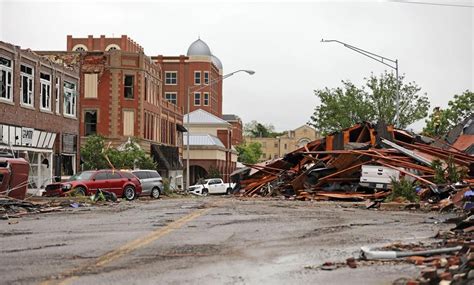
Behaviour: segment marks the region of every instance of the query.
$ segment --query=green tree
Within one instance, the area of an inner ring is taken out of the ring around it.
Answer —
[[[271,124],[263,124],[258,122],[254,120],[252,120],[252,121],[244,125],[244,134],[245,136],[254,137],[275,137],[283,135],[286,132],[275,132],[275,127]]]
[[[261,146],[261,144],[257,142],[253,142],[249,143],[243,143],[239,145],[235,146],[238,153],[238,161],[243,163],[252,164],[257,163],[262,154]]]
[[[208,170],[208,173],[207,178],[222,178],[222,175],[220,171],[215,167],[211,166]]]
[[[448,107],[443,110],[435,108],[427,120],[425,120],[426,125],[423,130],[423,134],[430,136],[441,136],[446,135],[449,131],[451,129],[458,124],[474,113],[474,92],[467,90],[460,95],[455,95],[453,99],[448,102]]]
[[[96,135],[88,136],[86,142],[81,148],[81,156],[84,161],[83,166],[85,170],[109,168],[109,165],[104,155],[105,141],[103,137]]]
[[[110,149],[107,151],[107,155],[115,168],[124,169],[132,169],[136,168],[145,169],[156,169],[157,165],[150,156],[146,154],[144,150],[140,148],[138,144],[136,139],[131,139],[124,144],[120,149]]]
[[[342,81],[343,86],[331,89],[327,88],[320,90],[315,90],[315,94],[319,99],[321,103],[316,107],[309,124],[315,127],[323,133],[328,133],[352,126],[356,123],[364,121],[383,121],[386,123],[395,125],[397,88],[397,79],[393,73],[384,72],[378,77],[372,74],[369,78],[365,78],[365,86],[360,88],[348,81]],[[421,88],[417,86],[415,82],[403,83],[404,76],[399,76],[398,81],[400,88],[399,106],[400,112],[399,123],[397,127],[404,128],[410,124],[425,117],[429,108],[429,102],[426,94],[420,94]]]
[[[100,169],[111,168],[111,166],[106,159],[108,158],[113,166],[118,169],[132,169],[136,168],[147,169],[156,169],[156,164],[151,157],[144,152],[138,145],[135,139],[133,139],[124,144],[120,150],[113,148],[105,149],[105,140],[102,136],[88,136],[85,144],[81,149],[81,155],[84,160],[84,169],[88,170],[91,169]]]

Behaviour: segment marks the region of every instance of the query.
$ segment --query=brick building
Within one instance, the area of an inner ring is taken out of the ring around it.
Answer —
[[[29,50],[23,50],[19,47],[8,43],[0,42],[0,140],[2,144],[10,145],[17,155],[24,157],[30,162],[29,189],[43,189],[45,185],[52,182],[54,176],[69,176],[75,173],[79,164],[78,142],[79,120],[80,115],[79,108],[80,99],[78,95],[81,84],[79,73],[77,69],[68,68],[54,63]]]
[[[222,119],[226,121],[232,125],[232,145],[236,146],[237,145],[241,144],[243,141],[243,127],[242,120],[237,115],[231,114],[223,114]]]
[[[80,67],[83,84],[81,93],[80,126],[81,139],[84,140],[88,135],[99,134],[106,137],[115,147],[124,143],[131,137],[138,138],[140,146],[158,162],[158,169],[163,176],[175,178],[182,175],[182,140],[183,122],[182,108],[163,99],[162,94],[163,83],[161,66],[155,63],[143,53],[143,48],[126,36],[115,38],[100,37],[74,38],[68,35],[67,42],[67,52],[42,52],[49,55],[52,60],[65,61]]]
[[[187,56],[182,55],[178,56],[166,56],[160,55],[152,58],[154,61],[162,66],[164,79],[163,96],[167,100],[183,109],[186,114],[187,110],[187,96],[190,95],[190,102],[189,111],[191,112],[198,109],[202,109],[218,117],[222,117],[222,80],[220,80],[223,71],[222,64],[218,58],[212,54],[208,45],[203,41],[199,39],[190,45],[187,52]]]

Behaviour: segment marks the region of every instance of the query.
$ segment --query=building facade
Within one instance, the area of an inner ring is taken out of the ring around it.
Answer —
[[[313,128],[307,125],[304,125],[300,127],[293,130],[287,131],[285,135],[278,137],[274,138],[268,137],[245,137],[245,141],[248,143],[253,142],[257,142],[261,144],[262,154],[260,161],[264,161],[283,157],[284,155],[297,149],[316,139],[320,138],[319,133]]]
[[[33,191],[42,189],[48,184],[61,177],[67,177],[73,175],[78,169],[80,159],[78,143],[80,114],[79,107],[80,101],[79,97],[81,82],[78,70],[54,63],[29,50],[23,50],[19,47],[8,43],[0,42],[0,142],[11,147],[17,155],[25,158],[30,162],[29,188]]]
[[[188,110],[187,107],[188,98],[190,103],[189,108],[189,113],[200,108],[218,117],[222,117],[222,68],[222,64],[219,59],[212,54],[207,44],[203,41],[198,39],[189,46],[186,56],[166,56],[160,55],[152,58],[158,64],[162,66],[164,79],[163,92],[165,99],[183,109],[186,114]]]
[[[222,117],[223,119],[232,125],[232,144],[233,146],[240,145],[243,141],[243,127],[242,120],[237,115],[231,114],[224,114]]]
[[[105,137],[114,146],[119,146],[132,137],[137,138],[139,144],[143,150],[153,156],[158,165],[158,169],[162,176],[174,179],[182,176],[182,132],[184,131],[182,109],[178,106],[163,99],[162,92],[163,82],[161,66],[155,63],[143,53],[143,48],[126,36],[119,38],[106,38],[102,36],[98,38],[74,38],[68,36],[68,51],[61,53],[54,52],[49,54],[51,59],[57,61],[65,61],[71,64],[79,66],[84,90],[80,94],[81,99],[80,118],[80,133],[82,142],[90,135],[99,134]],[[173,185],[181,182],[172,180]]]
[[[232,138],[232,125],[218,117],[201,109],[197,109],[189,114],[189,124],[185,122],[185,127],[189,130],[190,164],[190,182],[192,186],[199,178],[209,177],[215,172],[220,174],[225,182],[229,181],[231,173],[235,170],[237,159],[237,153],[233,147],[231,142]],[[184,154],[185,166],[187,162],[187,154],[186,150],[187,140],[187,134],[185,134],[184,141],[185,149]]]

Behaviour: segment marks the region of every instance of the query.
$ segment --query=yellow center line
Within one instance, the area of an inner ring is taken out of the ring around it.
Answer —
[[[62,284],[60,285],[67,284],[76,279],[78,279],[80,274],[106,265],[139,248],[143,247],[160,238],[180,228],[187,223],[203,215],[213,208],[205,208],[194,211],[189,214],[184,216],[177,220],[170,223],[164,227],[151,232],[145,236],[131,241],[97,258],[92,262],[62,273],[57,276],[43,282],[39,285]],[[214,206],[222,205],[222,201],[214,204]]]

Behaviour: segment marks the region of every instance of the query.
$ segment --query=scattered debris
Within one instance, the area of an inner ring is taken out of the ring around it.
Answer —
[[[246,197],[269,196],[280,196],[302,200],[352,200],[381,202],[389,195],[391,200],[402,202],[406,200],[412,202],[423,201],[435,210],[447,210],[454,207],[461,208],[469,208],[474,207],[472,189],[474,182],[474,157],[453,148],[443,148],[432,145],[435,140],[382,124],[360,123],[352,127],[311,142],[299,149],[287,154],[284,158],[247,166],[250,171],[239,171],[240,185],[240,196]],[[378,205],[369,203],[367,208],[373,208]],[[459,193],[468,193],[466,197]]]

